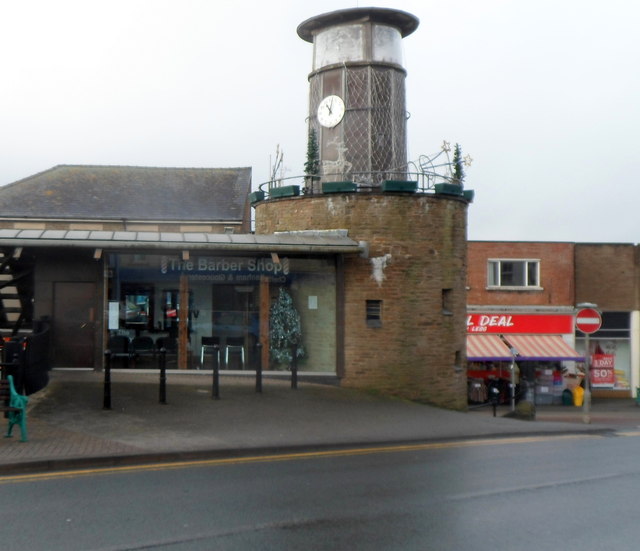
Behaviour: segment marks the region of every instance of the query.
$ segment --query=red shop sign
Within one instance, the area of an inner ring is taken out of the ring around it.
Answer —
[[[574,319],[572,315],[514,314],[467,314],[467,333],[476,333],[547,334],[572,334],[574,330]]]

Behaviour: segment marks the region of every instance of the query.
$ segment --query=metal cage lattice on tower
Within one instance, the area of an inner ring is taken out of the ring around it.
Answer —
[[[322,181],[348,180],[374,187],[386,179],[402,179],[406,170],[406,118],[404,84],[405,72],[392,67],[370,65],[358,67],[345,66],[315,75],[310,82],[310,128],[314,129],[319,139],[322,163],[320,176]],[[315,114],[322,98],[327,95],[325,82],[329,80],[338,85],[348,107],[343,121],[335,128],[323,128],[319,123]]]

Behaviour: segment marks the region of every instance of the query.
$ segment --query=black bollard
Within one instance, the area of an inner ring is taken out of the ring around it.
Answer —
[[[262,348],[262,343],[257,343],[256,345],[258,357],[256,368],[256,392],[261,394],[262,390],[262,356],[261,352]]]
[[[104,382],[103,389],[103,409],[111,410],[111,351],[107,349],[104,354],[105,356]]]
[[[218,343],[213,345],[214,350],[213,359],[213,371],[212,394],[212,399],[220,399],[219,382],[219,369],[220,349]]]
[[[166,398],[166,350],[163,346],[160,350],[159,359],[158,358],[159,364],[160,375],[159,388],[159,401],[162,405],[167,403]]]
[[[298,381],[297,357],[296,351],[298,346],[294,345],[291,350],[292,355],[291,366],[291,389],[297,389]]]

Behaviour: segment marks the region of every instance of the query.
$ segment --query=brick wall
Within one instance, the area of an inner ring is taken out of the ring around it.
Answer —
[[[631,311],[639,309],[637,293],[638,247],[631,244],[576,244],[575,252],[576,272],[576,302],[595,302],[600,309],[609,310]]]
[[[457,409],[466,409],[465,333],[466,231],[466,202],[457,199],[426,195],[360,194],[333,195],[272,200],[259,203],[256,209],[256,234],[311,229],[347,229],[352,239],[366,241],[369,246],[368,258],[353,256],[345,257],[345,369],[342,385],[368,389]],[[366,300],[382,300],[382,327],[368,327],[366,320]],[[443,290],[446,304],[443,308]]]
[[[574,267],[574,244],[563,242],[498,242],[469,241],[468,246],[468,284],[467,301],[469,305],[524,306],[569,306],[575,304]],[[540,259],[540,289],[536,289],[520,291],[487,289],[487,263],[488,259]]]

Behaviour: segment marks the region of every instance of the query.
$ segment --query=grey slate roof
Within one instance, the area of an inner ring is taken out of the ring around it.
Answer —
[[[251,190],[251,168],[171,168],[108,166],[61,165],[0,188],[0,218],[40,218],[160,221],[242,221],[246,213],[247,197]]]

